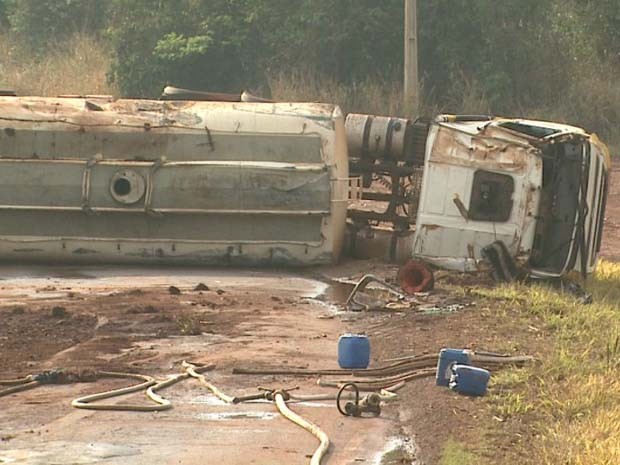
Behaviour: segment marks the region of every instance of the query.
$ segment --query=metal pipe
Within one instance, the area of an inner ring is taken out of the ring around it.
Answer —
[[[348,209],[347,215],[351,218],[355,219],[359,219],[390,222],[404,224],[415,224],[415,218],[410,218],[406,216],[395,214],[397,213],[383,213],[371,211],[367,211],[352,209]]]
[[[333,380],[328,381],[321,379],[318,380],[318,385],[326,387],[334,387],[341,388],[344,384],[352,382],[358,385],[361,390],[374,391],[384,389],[389,390],[389,387],[398,383],[407,382],[416,379],[433,376],[435,375],[436,371],[435,369],[424,369],[414,371],[395,377],[382,378],[374,380],[350,378],[351,379]]]
[[[396,374],[406,372],[418,368],[427,368],[435,366],[437,362],[438,354],[423,354],[410,359],[382,367],[366,369],[285,369],[273,367],[257,368],[233,368],[232,374],[257,375],[286,375],[290,376],[337,375],[351,375],[374,376],[385,376],[391,374]]]
[[[360,172],[371,172],[389,175],[397,175],[403,177],[410,176],[420,171],[420,167],[413,167],[384,163],[375,163],[358,160],[350,160],[350,171],[353,172],[359,171]]]

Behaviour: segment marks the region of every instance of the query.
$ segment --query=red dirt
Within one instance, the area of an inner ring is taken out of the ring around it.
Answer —
[[[614,261],[620,261],[620,168],[614,168],[611,173],[609,194],[606,208],[604,234],[602,239],[601,256],[606,259]]]

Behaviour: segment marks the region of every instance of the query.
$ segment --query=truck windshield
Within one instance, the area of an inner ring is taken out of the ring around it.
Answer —
[[[583,186],[584,178],[583,173],[588,173],[588,158],[585,154],[584,144],[580,140],[561,144],[548,145],[543,151],[543,179],[541,197],[533,249],[530,261],[533,267],[558,273],[562,272],[570,260],[569,268],[573,266],[583,233],[579,234],[578,219],[580,208],[580,192],[587,192],[587,185]]]
[[[498,123],[498,126],[528,135],[534,137],[539,138],[543,138],[561,131],[545,127],[531,125],[519,122],[513,121],[507,121],[505,122]]]

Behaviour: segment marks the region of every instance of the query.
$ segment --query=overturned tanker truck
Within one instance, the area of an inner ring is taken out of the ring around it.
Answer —
[[[391,223],[395,241],[408,239],[412,255],[441,267],[466,271],[478,269],[487,262],[508,260],[522,265],[539,277],[562,276],[573,271],[588,273],[594,269],[600,245],[610,166],[608,150],[596,137],[578,128],[552,123],[512,119],[441,115],[428,122],[353,114],[345,118],[337,105],[306,103],[276,103],[250,97],[168,91],[161,100],[118,100],[105,96],[47,98],[0,96],[0,259],[25,261],[269,265],[308,265],[332,263],[365,227]],[[358,209],[358,204],[375,204],[386,203],[385,211]]]

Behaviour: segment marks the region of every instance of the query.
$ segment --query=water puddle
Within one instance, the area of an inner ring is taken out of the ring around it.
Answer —
[[[390,307],[390,304],[395,304],[402,301],[396,293],[374,282],[370,282],[368,285],[356,292],[354,305],[365,310],[382,310]],[[322,294],[317,297],[317,300],[334,305],[341,310],[346,310],[345,306],[358,281],[349,279],[337,279],[330,282]],[[406,305],[407,309],[410,306]]]
[[[343,305],[345,304],[356,283],[355,281],[345,280],[332,280],[326,287],[320,295],[316,297],[316,300]]]
[[[194,396],[187,402],[190,404],[199,404],[211,406],[227,406],[228,404],[214,395],[200,395],[198,396]]]
[[[410,438],[404,437],[391,437],[388,440],[383,450],[375,455],[372,463],[375,465],[413,465],[417,464],[416,455],[416,447],[414,443]]]

